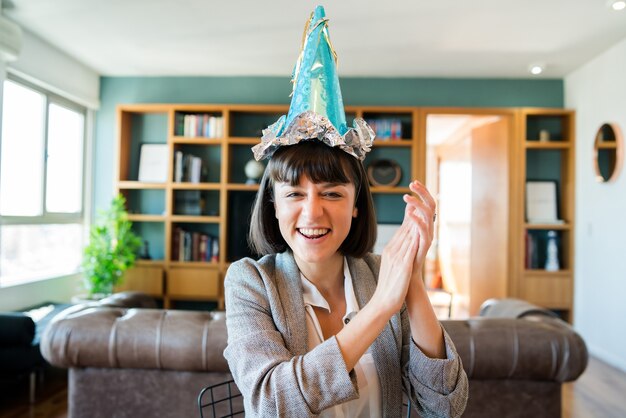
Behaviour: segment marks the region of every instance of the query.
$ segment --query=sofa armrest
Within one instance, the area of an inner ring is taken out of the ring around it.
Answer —
[[[582,338],[564,321],[548,316],[531,315],[519,319],[513,318],[488,318],[478,317],[465,320],[447,320],[441,322],[452,339],[462,360],[464,368],[469,378],[486,380],[491,379],[519,379],[542,380],[562,382],[575,380],[585,370],[588,359],[587,348]]]
[[[228,372],[228,366],[222,354],[227,340],[224,312],[177,311],[156,309],[133,309],[86,306],[79,310],[69,310],[54,319],[43,335],[41,347],[43,356],[55,366],[69,367],[132,368]]]
[[[499,318],[520,318],[531,315],[540,316],[547,316],[555,318],[559,318],[557,314],[545,308],[540,307],[524,300],[513,298],[507,298],[501,299],[494,298],[486,300],[481,306],[479,314],[480,317]]]

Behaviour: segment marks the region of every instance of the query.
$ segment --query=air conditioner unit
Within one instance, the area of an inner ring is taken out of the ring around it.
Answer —
[[[5,18],[4,16],[0,15],[0,59],[6,62],[10,62],[16,60],[20,54],[22,42],[22,30],[18,25]]]

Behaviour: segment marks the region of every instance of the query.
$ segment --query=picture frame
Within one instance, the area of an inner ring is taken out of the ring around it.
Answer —
[[[371,186],[378,187],[385,186],[390,187],[394,187],[400,182],[402,175],[401,167],[395,161],[387,159],[379,159],[374,161],[367,167],[367,176]]]
[[[558,210],[557,199],[558,193],[557,186],[557,182],[552,180],[542,180],[536,181],[526,181],[526,219],[528,223],[535,224],[558,224],[564,222],[558,218]]]
[[[167,181],[168,161],[168,144],[151,144],[142,144],[140,150],[138,181],[142,182],[157,183],[164,183]]]

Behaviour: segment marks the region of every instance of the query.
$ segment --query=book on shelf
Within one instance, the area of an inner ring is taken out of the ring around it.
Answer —
[[[164,183],[167,179],[168,149],[167,144],[158,144],[150,143],[141,145],[140,153],[138,177],[138,181],[145,182]]]
[[[402,139],[402,120],[395,118],[384,118],[382,119],[369,119],[366,121],[374,131],[376,134],[376,138],[382,140],[398,140]]]
[[[525,269],[539,269],[538,242],[537,237],[533,234],[525,230]]]
[[[219,258],[219,239],[212,235],[203,232],[186,230],[180,227],[175,227],[172,239],[172,261],[184,261],[189,262],[208,261],[217,262]]]
[[[174,174],[174,182],[183,182],[200,183],[203,179],[203,169],[205,168],[201,158],[191,154],[187,154],[180,151],[175,151]]]
[[[177,135],[181,135],[185,137],[190,137],[221,138],[224,134],[224,126],[223,117],[209,114],[183,114],[178,117],[177,128]],[[182,117],[182,123],[179,121]]]

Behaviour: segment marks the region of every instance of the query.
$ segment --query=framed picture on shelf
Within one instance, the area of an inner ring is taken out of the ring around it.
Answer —
[[[401,179],[402,173],[400,166],[395,161],[387,159],[379,159],[372,162],[367,169],[368,180],[372,186],[387,186],[392,187],[397,185]]]
[[[537,224],[541,223],[546,224],[553,224],[564,223],[558,218],[557,203],[557,182],[548,180],[546,181],[526,181],[526,216],[527,222]]]
[[[168,148],[167,144],[142,144],[140,151],[139,169],[138,176],[138,181],[143,182],[160,183],[164,183],[167,181],[168,159]]]

